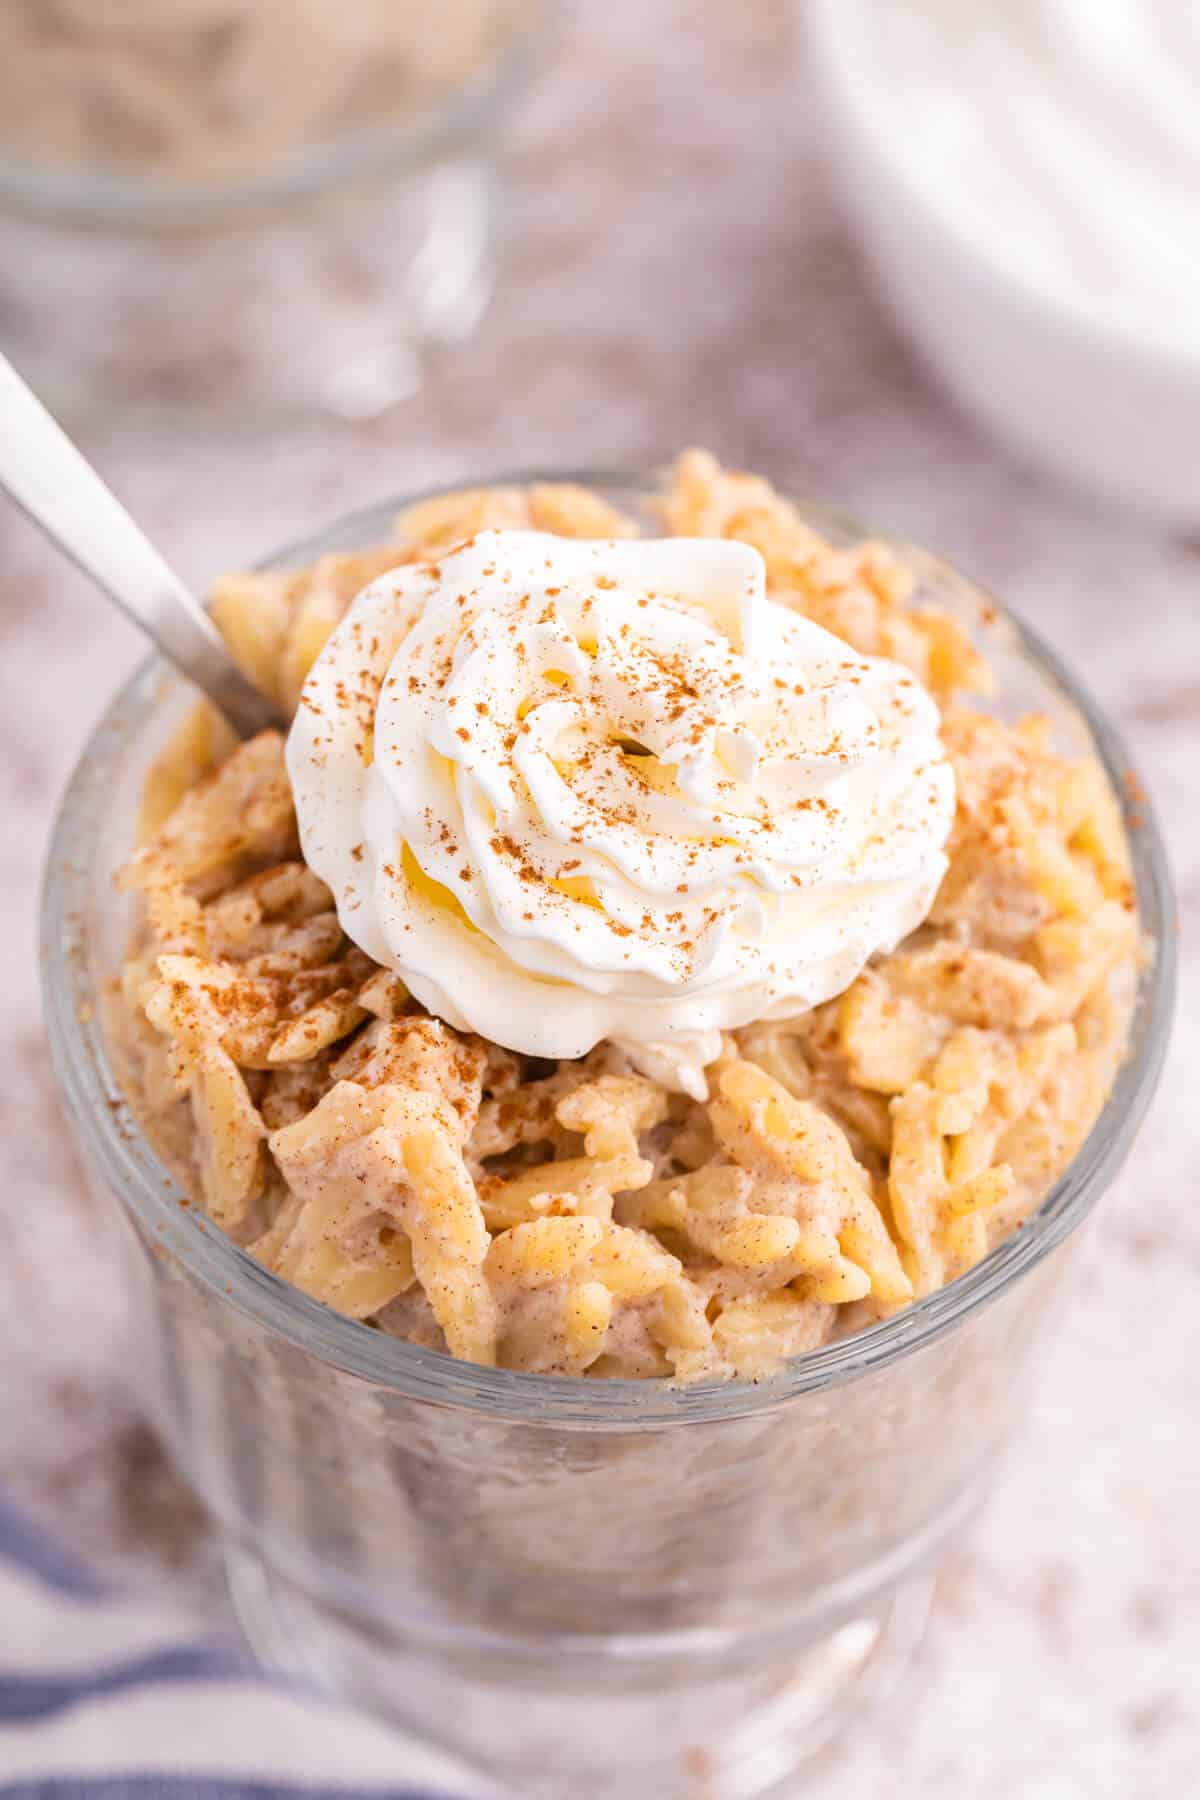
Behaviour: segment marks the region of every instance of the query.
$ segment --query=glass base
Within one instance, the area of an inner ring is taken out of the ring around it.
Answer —
[[[857,1723],[892,1690],[924,1633],[934,1584],[928,1574],[910,1580],[881,1602],[877,1613],[849,1620],[822,1640],[778,1663],[758,1664],[699,1679],[693,1663],[644,1684],[622,1680],[619,1648],[614,1647],[613,1675],[588,1689],[549,1687],[531,1670],[519,1674],[501,1657],[486,1665],[383,1642],[359,1623],[329,1610],[240,1548],[229,1547],[225,1562],[235,1609],[249,1644],[264,1666],[387,1718],[424,1746],[457,1758],[465,1792],[509,1800],[692,1800],[766,1800],[794,1794],[808,1767],[852,1720]]]

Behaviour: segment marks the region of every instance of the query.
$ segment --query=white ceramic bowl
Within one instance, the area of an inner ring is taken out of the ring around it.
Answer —
[[[827,125],[829,158],[846,210],[891,311],[918,353],[970,413],[1017,451],[1083,488],[1180,528],[1200,526],[1200,349],[1093,318],[1082,305],[1047,292],[974,241],[934,205],[896,144],[907,128],[902,97],[880,106],[878,84],[870,78],[869,0],[801,0],[817,86]]]

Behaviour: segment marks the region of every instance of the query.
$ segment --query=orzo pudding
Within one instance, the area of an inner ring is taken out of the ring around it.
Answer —
[[[766,482],[683,454],[656,500],[660,536],[649,537],[586,488],[540,485],[449,494],[406,511],[392,543],[285,574],[235,575],[218,584],[212,611],[242,665],[294,723],[237,746],[201,706],[150,772],[142,838],[120,880],[140,897],[137,931],[113,1013],[127,1089],[151,1138],[210,1217],[270,1270],[343,1314],[461,1358],[541,1373],[685,1380],[767,1376],[785,1359],[887,1316],[967,1271],[1036,1209],[1100,1113],[1124,1052],[1141,943],[1118,804],[1099,762],[1062,753],[1046,720],[992,712],[989,660],[960,619],[923,604],[905,565],[883,545],[830,546]]]

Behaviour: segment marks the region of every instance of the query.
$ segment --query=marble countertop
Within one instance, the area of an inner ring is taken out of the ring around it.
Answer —
[[[810,95],[784,0],[701,7],[688,0],[639,0],[638,6],[580,7],[513,143],[514,235],[501,294],[478,340],[414,399],[382,421],[274,442],[171,443],[115,432],[88,441],[122,494],[186,575],[197,582],[365,499],[536,462],[642,462],[694,441],[941,549],[1025,613],[1072,661],[1127,734],[1168,830],[1183,911],[1183,985],[1173,1052],[1158,1100],[1127,1171],[1091,1231],[1027,1429],[994,1502],[943,1579],[929,1636],[902,1690],[816,1778],[820,1799],[1164,1800],[1200,1790],[1200,1551],[1200,1214],[1194,1191],[1200,1136],[1194,1072],[1200,1061],[1200,843],[1194,787],[1200,760],[1200,539],[1170,538],[1061,491],[993,449],[931,387],[883,316],[828,193]],[[96,714],[139,646],[22,521],[0,513],[0,888],[6,1072],[0,1191],[0,1471],[18,1496],[116,1571],[206,1600],[214,1552],[202,1518],[143,1426],[120,1356],[121,1297],[53,1097],[38,1011],[33,940],[37,874],[55,798]]]

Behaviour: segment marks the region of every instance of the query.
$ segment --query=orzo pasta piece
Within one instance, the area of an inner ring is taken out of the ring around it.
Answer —
[[[751,1171],[768,1190],[763,1210],[789,1210],[803,1228],[801,1243],[806,1272],[818,1277],[838,1273],[843,1257],[859,1266],[869,1279],[872,1293],[889,1305],[911,1297],[909,1283],[874,1198],[866,1172],[857,1164],[844,1134],[828,1115],[809,1102],[797,1100],[754,1064],[739,1061],[722,1071],[719,1099],[710,1107],[717,1133],[734,1160]]]
[[[946,940],[914,950],[897,952],[888,960],[888,977],[893,987],[924,1004],[930,1011],[964,1024],[1025,1029],[1043,1017],[1051,1003],[1049,988],[1035,967],[1016,958]]]
[[[267,1131],[249,1093],[244,1076],[221,1042],[220,1022],[208,997],[181,984],[160,982],[146,1005],[146,1017],[170,1042],[170,1065],[177,1092],[188,1095],[196,1127],[196,1145],[203,1199],[210,1216],[225,1229],[236,1232],[243,1226],[265,1182],[263,1143]]]
[[[591,1217],[544,1217],[518,1225],[494,1238],[485,1266],[499,1309],[499,1361],[508,1366],[580,1374],[604,1356],[621,1358],[609,1343],[613,1331],[639,1339],[651,1334],[651,1315],[661,1328],[664,1315],[646,1310],[663,1291],[679,1283],[681,1265],[648,1234]]]
[[[652,1164],[636,1156],[623,1155],[599,1160],[587,1156],[546,1162],[508,1176],[481,1175],[478,1188],[490,1229],[500,1231],[537,1217],[546,1211],[569,1212],[602,1220],[613,1218],[614,1195],[643,1187],[653,1176]]]
[[[216,709],[205,699],[190,708],[152,764],[144,785],[138,819],[137,841],[140,845],[155,835],[182,799],[208,773],[227,758],[238,742],[231,728]]]
[[[661,1087],[641,1077],[600,1076],[575,1088],[560,1101],[555,1109],[558,1122],[569,1130],[584,1134],[586,1155],[596,1158],[637,1157],[639,1135],[663,1121],[668,1112],[668,1096]]]
[[[218,582],[209,601],[212,615],[244,673],[288,714],[295,710],[305,678],[328,636],[356,594],[370,581],[403,560],[400,548],[385,546],[373,551],[321,557],[311,568],[293,571],[235,574]]]
[[[295,815],[283,754],[283,739],[277,731],[266,731],[236,747],[223,763],[186,792],[156,833],[137,850],[119,876],[119,885],[126,890],[149,886],[164,868],[175,878],[189,882],[235,865],[247,855],[277,861],[294,853],[296,845]]]
[[[718,1238],[729,1225],[745,1216],[754,1186],[753,1175],[734,1164],[709,1163],[702,1168],[653,1181],[636,1191],[623,1193],[617,1204],[619,1222],[639,1226],[649,1230],[672,1230],[689,1236],[701,1247],[706,1249],[710,1231]]]
[[[1109,976],[1118,963],[1132,961],[1137,953],[1137,928],[1134,916],[1119,901],[1105,900],[1088,918],[1070,917],[1058,918],[1040,928],[1034,938],[1034,953],[1052,994],[1045,1007],[1045,1017],[1068,1019]]]
[[[292,1194],[269,1230],[249,1246],[251,1253],[269,1269],[332,1308],[354,1319],[369,1318],[411,1288],[416,1278],[409,1239],[382,1213],[362,1219],[352,1228],[338,1212],[332,1196],[326,1205],[318,1197],[306,1201]]]
[[[721,1312],[713,1327],[714,1344],[730,1366],[742,1379],[759,1380],[771,1376],[787,1358],[822,1345],[828,1338],[834,1310],[825,1303],[805,1298],[788,1288],[772,1294],[736,1301]]]
[[[397,520],[397,530],[408,557],[434,555],[458,545],[487,529],[529,528],[531,523],[527,497],[521,489],[484,488],[442,494],[416,503],[404,510]]]
[[[860,1087],[886,1095],[901,1092],[916,1079],[937,1050],[946,1029],[939,1017],[908,996],[892,994],[884,976],[866,972],[842,995],[838,1012],[840,1045],[846,1057],[849,1080]]]
[[[628,538],[636,535],[636,527],[614,507],[593,491],[575,484],[543,484],[531,486],[528,498],[530,522],[534,529],[566,537],[586,539]]]
[[[335,1206],[341,1229],[350,1231],[361,1222],[364,1210],[386,1211],[410,1242],[413,1267],[453,1354],[488,1363],[494,1356],[494,1313],[482,1266],[489,1242],[474,1186],[462,1163],[457,1118],[446,1104],[419,1090],[382,1086],[370,1091],[345,1080],[334,1086],[310,1115],[273,1134],[269,1147],[291,1188],[306,1192],[321,1206],[323,1221]]]
[[[418,1089],[444,1102],[453,1116],[461,1142],[469,1138],[478,1117],[487,1052],[481,1040],[459,1033],[427,1015],[415,1014],[391,1020],[376,1019],[361,1032],[333,1067],[334,1078],[351,1080],[367,1088],[388,1085]]]

